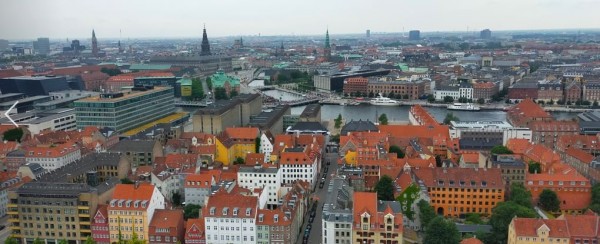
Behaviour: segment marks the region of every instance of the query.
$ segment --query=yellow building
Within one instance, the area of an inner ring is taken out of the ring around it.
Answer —
[[[139,240],[148,240],[148,227],[156,209],[164,209],[165,204],[165,200],[163,196],[157,188],[150,184],[117,184],[113,193],[113,197],[108,206],[108,216],[110,228],[110,238],[111,242],[117,242],[119,239],[119,230],[120,228],[121,238],[126,240],[133,238],[133,233],[137,233]]]
[[[353,236],[353,243],[359,244],[366,243],[383,243],[398,244],[403,243],[403,217],[399,203],[395,201],[377,201],[377,193],[369,192],[354,192],[353,225],[352,224]]]
[[[177,81],[178,84],[179,82],[181,89],[181,97],[190,97],[192,94],[192,80],[188,78],[184,78]]]
[[[570,242],[569,225],[564,219],[555,219],[527,218],[520,218],[514,217],[510,224],[508,232],[508,244],[541,244],[572,243],[593,243],[591,242]]]
[[[252,153],[256,152],[256,139],[260,136],[258,128],[252,127],[232,127],[224,129],[226,130],[218,136],[216,146],[217,151],[215,159],[223,164],[228,165],[234,162],[238,157],[245,158],[247,153]]]

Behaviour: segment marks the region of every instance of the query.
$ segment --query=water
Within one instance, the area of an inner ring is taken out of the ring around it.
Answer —
[[[411,106],[375,106],[364,104],[363,105],[353,106],[329,105],[323,105],[321,108],[321,114],[322,120],[331,120],[336,118],[340,113],[347,121],[352,120],[367,120],[376,121],[376,116],[385,113],[390,121],[408,121],[408,114]],[[455,115],[462,121],[506,121],[506,112],[499,110],[491,110],[489,111],[450,111]],[[439,107],[425,107],[437,120],[441,122],[449,111],[445,108]],[[557,119],[562,120],[568,120],[576,117],[577,113],[557,112],[550,113]],[[293,107],[291,111],[292,114],[301,114],[305,106],[301,107]]]

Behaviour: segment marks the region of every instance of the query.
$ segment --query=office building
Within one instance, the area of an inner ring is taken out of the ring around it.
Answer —
[[[83,243],[91,233],[91,215],[96,212],[100,194],[107,192],[113,186],[101,184],[97,187],[93,187],[84,183],[50,183],[37,181],[27,183],[15,190],[9,192],[9,201],[8,210],[11,235],[23,243],[31,243],[37,238],[43,242],[47,241],[56,243],[60,240],[66,240],[73,243]]]
[[[412,30],[410,31],[409,32],[409,40],[413,41],[420,40],[420,31],[418,30]]]
[[[131,91],[112,93],[105,93],[100,95],[79,100],[74,102],[75,112],[76,110],[77,128],[83,128],[89,126],[108,127],[118,132],[122,132],[139,127],[141,125],[160,119],[169,115],[175,111],[174,102],[174,93],[172,87],[134,87]]]
[[[50,92],[66,90],[70,90],[70,88],[66,78],[62,76],[46,75],[48,76],[26,76],[12,77],[0,79],[0,90],[2,94],[11,93],[22,93],[28,96],[48,95]]]
[[[491,39],[492,34],[490,29],[485,29],[480,32],[480,39]]]
[[[389,74],[390,70],[362,70],[357,72],[349,73],[332,74],[324,75],[315,75],[313,78],[315,88],[320,91],[331,92],[343,92],[344,86],[344,81],[348,78],[358,77],[362,77],[381,76]]]
[[[75,113],[74,109],[54,109],[56,110],[42,111],[33,111],[15,114],[10,117],[18,124],[27,128],[30,133],[34,135],[44,131],[71,131],[76,129]],[[7,118],[0,118],[0,124],[5,125],[12,125],[12,122]]]
[[[37,38],[37,41],[34,41],[33,44],[33,48],[35,53],[37,54],[46,55],[50,53],[50,45],[49,38]]]
[[[193,117],[193,128],[194,132],[202,132],[215,135],[223,131],[228,127],[233,127],[246,126],[250,121],[251,115],[258,115],[262,110],[262,99],[259,94],[241,94],[230,100],[219,100],[214,103],[199,109]]]

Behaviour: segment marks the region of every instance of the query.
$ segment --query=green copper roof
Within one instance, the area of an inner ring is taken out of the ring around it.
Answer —
[[[291,64],[287,62],[281,62],[277,64],[275,64],[274,63],[273,68],[283,69],[288,67]]]
[[[167,65],[151,64],[132,64],[129,69],[132,70],[167,70],[171,68],[171,65]]]
[[[213,85],[213,87],[223,87],[226,82],[229,82],[232,87],[237,86],[239,86],[240,82],[236,77],[231,76],[227,75],[221,70],[220,70],[211,76],[211,81]]]
[[[183,78],[177,81],[176,82],[181,84],[181,86],[191,86],[192,84],[192,80],[188,78]]]

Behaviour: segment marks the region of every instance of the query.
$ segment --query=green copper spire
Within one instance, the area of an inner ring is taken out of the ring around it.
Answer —
[[[325,48],[330,48],[330,43],[328,29],[327,29],[326,33]]]

